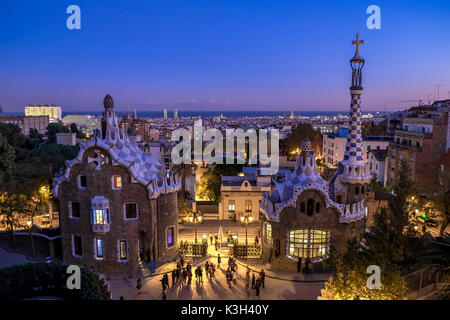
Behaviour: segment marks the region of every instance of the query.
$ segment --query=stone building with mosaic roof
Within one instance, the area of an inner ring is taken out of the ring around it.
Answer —
[[[325,181],[317,171],[315,156],[309,140],[303,141],[301,145],[302,152],[297,158],[295,170],[283,181],[275,182],[270,192],[264,193],[260,206],[265,214],[265,221],[262,226],[263,246],[263,257],[271,261],[273,267],[283,269],[295,269],[298,259],[308,260],[313,263],[325,260],[330,254],[331,247],[340,253],[345,250],[347,241],[352,238],[360,238],[366,227],[367,207],[366,203],[367,187],[371,177],[362,153],[360,97],[362,93],[362,69],[364,62],[359,53],[359,45],[363,43],[357,35],[357,40],[352,43],[357,45],[355,56],[350,60],[352,70],[352,84],[350,88],[351,98],[349,130],[344,158],[339,164],[336,173],[329,181]]]
[[[152,261],[161,262],[171,261],[176,255],[177,225],[178,214],[177,203],[177,192],[181,185],[180,180],[173,173],[166,170],[159,160],[144,152],[128,138],[127,132],[119,127],[119,121],[115,111],[113,98],[108,94],[104,100],[104,110],[100,128],[91,141],[81,144],[79,154],[72,160],[67,162],[67,167],[64,173],[54,178],[53,195],[59,200],[63,255],[64,263],[82,265],[103,273],[132,273],[143,263]]]

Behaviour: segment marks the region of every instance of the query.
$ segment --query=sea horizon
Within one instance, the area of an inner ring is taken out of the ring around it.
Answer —
[[[261,111],[251,110],[202,110],[187,110],[189,111],[178,110],[178,118],[200,117],[205,118],[216,117],[221,115],[228,118],[257,117],[283,117],[290,116],[291,111],[285,110],[277,110],[279,111],[271,110],[269,111],[265,110]],[[294,116],[313,117],[323,116],[332,117],[340,115],[345,116],[349,115],[349,111],[313,111],[292,111]],[[163,118],[164,116],[163,110],[159,111],[136,111],[138,118]],[[101,116],[103,112],[99,111],[63,111],[61,116],[74,115],[84,115]],[[376,114],[383,115],[391,112],[377,111],[364,111],[362,115],[371,114]],[[122,116],[128,114],[134,115],[134,111],[125,111],[117,110],[117,115]],[[24,112],[3,112],[2,115],[24,115]],[[174,110],[168,110],[167,115],[168,118],[174,118]]]

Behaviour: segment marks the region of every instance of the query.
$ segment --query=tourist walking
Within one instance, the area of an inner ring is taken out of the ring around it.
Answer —
[[[265,288],[265,273],[263,269],[262,268],[259,274],[260,275],[262,288]]]
[[[221,258],[219,253],[218,255],[218,259],[217,257],[218,262],[218,266],[220,269],[221,265]]]
[[[136,287],[138,291],[138,295],[142,294],[141,293],[141,289],[142,285],[141,280],[140,278],[137,279],[137,283]]]
[[[188,280],[188,284],[190,284],[192,279],[192,270],[189,268],[187,271]]]
[[[237,285],[236,284],[237,280],[237,273],[236,271],[232,271],[232,276],[233,284]]]
[[[230,268],[227,269],[226,278],[229,288],[231,288],[232,275],[231,272]]]
[[[205,271],[207,275],[209,271],[209,263],[210,262],[206,261],[205,266]]]
[[[258,236],[255,236],[255,245],[258,245],[259,243],[259,241]]]
[[[250,270],[247,265],[246,280],[246,284],[245,288],[248,289],[249,289],[250,285]]]
[[[211,280],[214,276],[215,278],[215,268],[214,264],[211,263],[210,270],[210,278]]]
[[[255,281],[257,282],[255,284],[256,296],[259,296],[260,292],[261,282],[261,278],[259,278]]]
[[[297,272],[299,272],[299,274],[302,270],[302,259],[300,256],[297,261]]]
[[[180,263],[182,269],[184,266],[184,260],[182,255],[180,258]]]
[[[183,270],[181,272],[181,285],[183,288],[186,284],[186,280],[187,276],[186,271],[183,267]]]
[[[172,288],[175,283],[176,277],[176,271],[177,270],[173,269],[171,274],[172,278]]]
[[[214,235],[210,234],[210,243],[212,246],[213,242],[213,236]]]
[[[252,287],[250,288],[255,289],[255,275],[253,271],[252,276]]]
[[[201,283],[203,283],[203,270],[201,266],[198,267],[199,273],[199,278]]]

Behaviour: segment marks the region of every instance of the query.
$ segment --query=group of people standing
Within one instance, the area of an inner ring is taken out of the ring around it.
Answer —
[[[258,278],[255,277],[255,272],[252,272],[251,283],[251,287],[250,284],[250,272],[251,272],[249,267],[247,267],[246,278],[246,289],[254,289],[255,291],[256,296],[259,296],[261,288],[265,288],[265,273],[264,269],[260,269],[262,270],[258,273]]]

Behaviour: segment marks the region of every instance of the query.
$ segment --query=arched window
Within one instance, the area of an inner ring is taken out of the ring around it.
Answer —
[[[318,213],[320,212],[320,201],[316,202],[315,209],[317,214]]]
[[[359,193],[359,186],[356,186],[355,189],[355,194],[358,195]]]
[[[313,199],[308,199],[307,202],[307,206],[306,211],[307,209],[307,214],[308,216],[312,216],[314,212],[314,203]]]
[[[365,189],[363,185],[361,188],[361,194],[364,194],[365,193]]]
[[[339,196],[338,195],[336,199],[337,203],[342,203],[342,196],[340,195]]]

